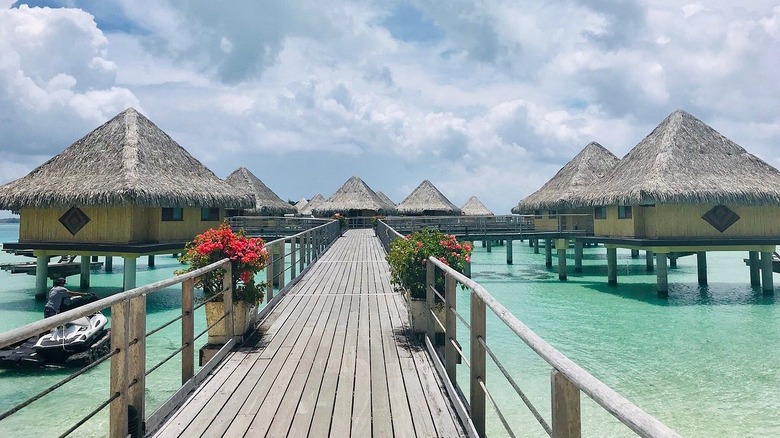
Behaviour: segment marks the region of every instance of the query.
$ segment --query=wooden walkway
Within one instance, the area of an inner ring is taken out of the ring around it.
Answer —
[[[258,333],[224,360],[206,380],[153,436],[166,437],[243,437],[458,437],[466,435],[424,349],[407,335],[408,322],[406,306],[401,296],[392,290],[384,251],[371,230],[349,230],[322,256],[262,323]]]

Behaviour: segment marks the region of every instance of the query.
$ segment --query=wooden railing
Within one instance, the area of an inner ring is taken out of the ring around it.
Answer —
[[[15,344],[79,318],[111,308],[111,349],[109,353],[4,413],[0,413],[0,421],[19,412],[23,408],[35,402],[70,381],[106,361],[110,361],[110,396],[85,417],[80,419],[62,435],[68,435],[109,405],[109,430],[107,435],[111,437],[142,436],[145,430],[154,430],[161,424],[164,418],[184,401],[188,393],[204,379],[208,373],[241,339],[242,333],[233,333],[231,265],[228,258],[188,273],[129,290],[30,324],[0,334],[0,348]],[[326,223],[297,234],[271,241],[266,244],[275,261],[266,267],[266,274],[269,281],[266,306],[258,314],[257,319],[263,318],[327,247],[339,236],[341,231],[337,221],[327,221]],[[219,268],[227,270],[222,292],[225,314],[213,326],[225,320],[229,341],[195,374],[195,341],[208,332],[208,328],[198,335],[194,334],[194,311],[206,303],[195,306],[194,283],[196,277]],[[145,416],[145,377],[163,364],[181,353],[181,388],[149,416]],[[146,327],[146,296],[181,283],[181,316],[147,332]],[[158,364],[146,370],[146,339],[177,320],[181,320],[181,346]],[[279,295],[273,296],[273,283],[278,283]]]
[[[491,381],[490,387],[495,388],[508,383],[517,393],[548,435],[555,438],[573,438],[581,436],[580,392],[584,393],[638,435],[644,437],[679,437],[676,432],[617,393],[553,347],[522,323],[480,285],[431,256],[427,261],[426,302],[428,320],[426,326],[425,343],[440,375],[445,379],[450,397],[455,401],[463,422],[472,425],[480,436],[486,436],[486,423],[487,401],[490,400],[498,417],[510,436],[515,436],[495,399],[491,397],[486,377],[487,357],[492,359],[507,381]],[[537,407],[533,405],[507,371],[507,365],[502,363],[489,347],[486,326],[486,309],[491,310],[505,326],[515,334],[517,338],[551,366],[551,424],[547,424]],[[469,368],[469,399],[464,401],[460,395],[465,393],[458,384],[456,363],[463,361]],[[392,240],[404,237],[383,222],[377,228],[377,235],[387,250]],[[469,330],[469,356],[464,356],[457,340],[458,320]],[[470,307],[468,316],[458,313],[456,295],[466,291],[470,294]],[[437,327],[444,331],[443,359],[435,348],[435,332]],[[442,302],[446,313],[442,322],[434,310],[436,301]],[[436,290],[435,277],[445,275],[445,291]]]
[[[592,225],[590,230],[579,225],[589,219],[593,220],[591,215],[581,214],[561,214],[553,217],[540,220],[532,215],[473,216],[394,216],[380,219],[386,224],[401,234],[408,234],[423,228],[435,228],[463,239],[481,240],[493,236],[503,238],[519,238],[536,234],[547,233],[554,233],[570,235],[575,235],[592,233]]]

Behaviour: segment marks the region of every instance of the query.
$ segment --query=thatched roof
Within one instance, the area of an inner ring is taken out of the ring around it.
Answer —
[[[326,200],[321,194],[317,194],[311,198],[307,204],[300,210],[300,214],[306,216],[312,216],[312,210],[317,207],[322,203],[326,201]]]
[[[490,216],[495,215],[475,196],[471,196],[467,202],[461,208],[463,215],[474,216]]]
[[[301,198],[294,206],[298,214],[301,214],[302,209],[307,205],[309,201],[305,198]]]
[[[241,208],[254,206],[253,195],[236,190],[218,177],[181,147],[174,140],[135,109],[128,108],[25,176],[0,187],[0,209],[18,210],[25,207],[63,207],[75,205],[128,205],[152,207],[210,207]]]
[[[693,204],[704,203],[712,204],[780,205],[780,171],[758,158],[685,111],[677,110],[670,115],[651,133],[631,150],[588,194],[583,194],[583,200],[591,205]]]
[[[376,192],[377,196],[392,210],[396,210],[396,204],[386,195],[381,191],[377,191],[379,192]]]
[[[395,214],[395,208],[388,205],[381,199],[377,195],[363,180],[355,175],[348,180],[325,202],[314,208],[313,212],[315,216],[328,216],[338,212],[345,213],[351,210],[364,211],[373,211],[379,214]]]
[[[255,200],[255,208],[245,210],[247,213],[267,216],[276,215],[293,214],[297,213],[297,209],[280,198],[249,170],[243,167],[239,167],[224,180],[236,188],[253,193]]]
[[[558,171],[556,175],[547,182],[538,190],[522,200],[512,209],[512,213],[532,212],[538,209],[546,209],[550,210],[578,208],[583,205],[577,205],[576,201],[579,197],[581,192],[588,190],[589,186],[605,175],[619,162],[619,158],[597,142],[591,142],[570,161]]]
[[[404,215],[404,214],[419,215],[429,213],[439,213],[455,215],[459,215],[462,211],[447,199],[430,181],[425,180],[404,199],[397,207],[399,214]]]

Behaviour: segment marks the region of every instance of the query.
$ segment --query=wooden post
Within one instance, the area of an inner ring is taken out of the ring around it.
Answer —
[[[534,251],[535,254],[539,254],[539,239],[537,238],[535,239],[533,239],[533,243]]]
[[[506,248],[507,264],[511,265],[512,263],[513,265],[513,242],[510,238],[509,240],[508,238]]]
[[[89,256],[82,255],[80,258],[80,289],[84,290],[90,288],[90,270],[91,262]]]
[[[558,268],[559,280],[567,280],[566,252],[568,245],[567,239],[556,239],[556,245],[558,260]]]
[[[426,295],[426,307],[425,311],[426,331],[426,336],[430,339],[431,343],[435,345],[435,326],[436,324],[431,313],[434,308],[435,304],[433,289],[435,289],[435,275],[436,266],[426,259],[426,285],[425,289]]]
[[[487,240],[486,243],[487,251],[488,253],[492,252],[492,242],[491,240]]]
[[[272,258],[273,268],[274,274],[273,283],[278,289],[282,288],[284,283],[283,254],[283,249],[276,245],[273,245]]]
[[[297,245],[299,265],[299,271],[302,273],[306,266],[305,253],[305,242],[306,236],[304,235],[297,238]]]
[[[756,251],[749,251],[750,273],[750,282],[751,286],[755,287],[759,287],[761,285],[760,272],[760,268],[759,253]]]
[[[105,256],[104,268],[105,272],[112,272],[113,270],[113,257],[109,255]]]
[[[707,285],[708,280],[707,277],[707,265],[706,252],[697,252],[697,259],[698,281],[699,285]]]
[[[36,294],[41,296],[46,297],[47,293],[48,267],[49,256],[45,255],[36,255]]]
[[[486,421],[485,417],[486,407],[486,395],[480,383],[484,382],[486,386],[486,353],[479,341],[481,338],[486,344],[486,307],[484,302],[473,292],[471,292],[471,307],[470,316],[471,326],[470,349],[470,400],[471,418],[477,433],[481,437],[486,437]]]
[[[608,283],[610,285],[617,285],[617,248],[613,247],[606,247],[607,255],[607,261]]]
[[[135,426],[140,432],[141,428],[140,425],[145,418],[145,371],[146,355],[146,295],[143,294],[138,296],[131,298],[129,302],[129,329],[128,338],[130,345],[128,345],[128,356],[127,360],[128,368],[128,385],[133,385],[128,388],[128,404],[134,407],[138,418],[139,424]]]
[[[226,343],[236,336],[234,332],[234,312],[235,308],[233,304],[232,271],[232,267],[231,263],[226,263],[222,266],[225,271],[222,288],[225,291],[223,297],[223,302],[226,315],[225,319],[224,319],[226,327]],[[244,335],[242,333],[238,335]]]
[[[296,267],[297,265],[297,261],[296,257],[297,253],[296,246],[296,238],[291,236],[290,243],[290,274],[291,282],[297,275]]]
[[[632,259],[635,259],[639,257],[639,250],[637,249],[631,249],[631,250],[630,254]]]
[[[646,260],[646,271],[649,272],[653,272],[654,270],[654,255],[652,251],[648,250],[645,252]]]
[[[580,273],[583,271],[582,263],[583,257],[583,242],[579,241],[575,241],[574,255],[575,257],[575,266],[574,268],[575,272]]]
[[[129,311],[130,307],[128,301],[122,301],[111,306],[111,350],[119,352],[111,357],[110,384],[110,396],[119,395],[109,404],[109,437],[114,438],[123,438],[127,436],[128,430],[128,410],[129,398],[128,387],[129,383],[128,366],[129,328],[130,318]]]
[[[552,267],[552,239],[547,238],[549,239],[545,239],[545,263],[547,267]]]
[[[773,273],[772,252],[761,251],[762,286],[762,290],[766,293],[773,293]]]
[[[445,345],[444,349],[445,363],[445,369],[450,382],[457,382],[457,371],[458,353],[453,344],[456,340],[457,319],[454,313],[457,309],[457,299],[456,295],[457,291],[457,284],[454,276],[447,274],[445,280]]]
[[[274,252],[274,245],[267,245],[267,251],[269,259],[267,264],[265,268],[266,272],[266,303],[270,302],[273,298],[274,292],[274,275],[275,263],[273,262]]]
[[[656,261],[657,267],[656,271],[657,279],[657,291],[659,295],[665,296],[668,292],[667,261],[667,254],[658,252],[656,254]]]
[[[186,384],[194,375],[194,290],[194,279],[188,279],[182,282],[182,347],[183,345],[181,368],[182,373],[181,378],[182,385]]]
[[[552,428],[552,438],[577,438],[581,437],[581,417],[580,394],[579,388],[571,382],[561,373],[554,368],[551,373],[551,380]]]
[[[155,265],[155,256],[153,255],[148,255],[147,258],[147,263],[148,267],[154,267]]]
[[[669,253],[669,258],[668,256],[669,262],[669,267],[672,268],[676,268],[677,266],[677,257],[675,253]]]
[[[136,287],[136,257],[132,256],[123,256],[124,265],[123,270],[123,290],[126,291],[132,289]]]

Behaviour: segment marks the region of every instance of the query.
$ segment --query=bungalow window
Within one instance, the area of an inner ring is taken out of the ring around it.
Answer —
[[[594,219],[606,219],[607,217],[607,208],[604,206],[594,207]]]
[[[219,221],[220,215],[220,208],[201,208],[201,221]]]
[[[535,218],[541,219],[542,217],[542,215],[541,210],[534,210],[534,214]]]
[[[175,207],[171,208],[162,208],[162,212],[161,221],[183,221],[183,208],[179,207]]]
[[[241,216],[242,214],[242,210],[238,209],[230,209],[226,210],[226,217],[230,217]]]
[[[618,218],[621,219],[628,219],[632,218],[632,207],[630,206],[618,206]]]
[[[556,218],[557,214],[557,210],[549,210],[548,213],[548,218]]]

